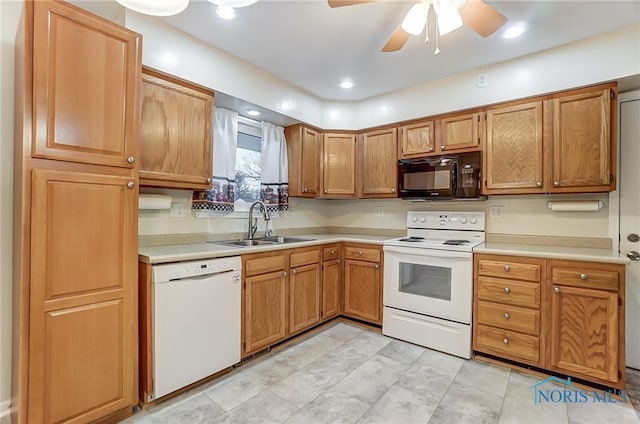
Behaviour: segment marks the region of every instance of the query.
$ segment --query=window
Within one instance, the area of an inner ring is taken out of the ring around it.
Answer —
[[[236,157],[235,196],[234,197],[236,211],[248,210],[248,206],[253,202],[260,199],[261,179],[261,140],[262,132],[260,123],[239,116],[238,129],[238,135]]]

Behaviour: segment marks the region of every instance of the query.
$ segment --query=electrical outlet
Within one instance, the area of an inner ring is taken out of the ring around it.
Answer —
[[[486,87],[490,84],[488,84],[488,79],[486,74],[479,74],[477,78],[477,87],[479,88]]]
[[[380,206],[377,207],[376,206],[374,212],[375,216],[384,216],[384,207]]]
[[[180,218],[184,217],[185,213],[185,205],[182,203],[174,202],[176,203],[171,203],[171,209],[170,207],[169,217],[172,218]]]
[[[489,208],[489,214],[490,218],[502,219],[503,217],[503,206],[494,206]]]

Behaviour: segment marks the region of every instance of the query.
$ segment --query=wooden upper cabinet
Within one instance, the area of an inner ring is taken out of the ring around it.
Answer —
[[[577,93],[572,95],[554,98],[552,102],[553,112],[553,160],[551,192],[578,192],[611,191],[615,189],[614,175],[615,147],[615,117],[614,88],[606,88]]]
[[[325,133],[323,136],[323,147],[322,151],[323,163],[323,197],[344,198],[353,198],[356,194],[356,140],[354,134],[338,133]]]
[[[33,157],[121,167],[137,168],[139,121],[139,93],[141,69],[141,36],[63,2],[35,1],[34,12],[33,67],[33,105],[34,111],[32,153]]]
[[[358,195],[363,198],[370,197],[397,197],[397,145],[396,128],[366,133],[360,136],[358,152],[360,156],[359,167],[359,176]]]
[[[544,182],[543,149],[543,101],[534,102],[490,109],[486,113],[486,144],[483,157],[485,174],[483,190],[483,194],[490,194],[541,193],[545,192]]]
[[[320,133],[310,128],[300,125],[285,128],[285,134],[287,142],[288,159],[289,167],[289,197],[318,197],[320,194],[320,169],[321,137]]]
[[[141,148],[140,185],[176,188],[199,189],[207,189],[211,186],[212,166],[212,123],[213,93],[190,83],[144,68],[142,79],[142,107],[140,140]]]
[[[468,113],[470,114],[456,115],[440,119],[437,124],[437,137],[441,153],[447,153],[450,151],[478,149],[480,145],[480,122],[480,113]]]
[[[435,151],[435,128],[434,121],[430,120],[403,126],[398,129],[400,138],[399,149],[399,157],[403,158],[420,157]]]
[[[29,332],[30,347],[28,352],[29,374],[28,411],[19,422],[56,423],[61,422],[92,422],[136,403],[137,360],[137,189],[127,187],[132,178],[125,176],[43,169],[35,169],[32,173],[32,189],[31,226],[33,237],[31,242]]]

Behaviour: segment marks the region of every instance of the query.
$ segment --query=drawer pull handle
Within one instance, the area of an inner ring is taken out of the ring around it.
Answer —
[[[505,272],[510,272],[510,267],[509,265],[505,265],[503,269],[504,269]]]
[[[510,293],[510,288],[506,287],[504,289],[504,293]]]
[[[588,279],[588,275],[583,273],[580,274],[580,279],[582,280],[586,280]]]
[[[360,249],[358,252],[359,255],[362,255],[363,253]]]
[[[561,291],[559,287],[554,287],[553,291],[554,291],[555,294],[560,293],[560,291]]]
[[[506,338],[504,338],[503,341],[504,344],[507,345],[509,344],[509,340]]]
[[[503,319],[508,319],[510,318],[510,314],[508,313],[504,313],[503,317],[505,318]]]
[[[335,255],[335,250],[331,250],[330,254],[333,255]]]
[[[287,272],[283,272],[282,276],[283,275],[285,277],[288,275]]]
[[[295,270],[296,269],[292,270],[292,274],[294,274],[294,275],[298,272]]]

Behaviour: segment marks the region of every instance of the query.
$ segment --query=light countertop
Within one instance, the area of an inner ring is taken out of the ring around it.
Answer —
[[[281,244],[275,244],[246,247],[237,247],[208,242],[188,244],[178,244],[159,246],[139,247],[138,254],[138,259],[143,262],[153,264],[191,260],[207,259],[277,250],[306,247],[330,243],[345,242],[366,243],[382,245],[385,240],[392,238],[388,236],[380,236],[349,234],[303,234],[294,237],[315,239],[310,241]]]
[[[477,246],[473,249],[474,253],[482,253],[515,256],[524,256],[544,258],[586,261],[611,263],[618,264],[627,264],[631,261],[626,257],[611,249],[572,247],[522,244],[503,243],[492,242],[487,242]]]

